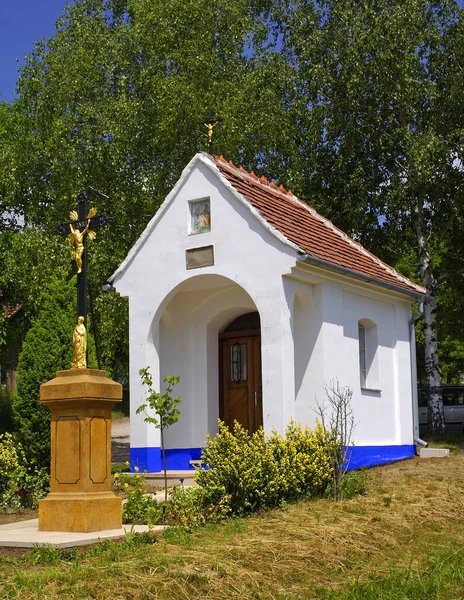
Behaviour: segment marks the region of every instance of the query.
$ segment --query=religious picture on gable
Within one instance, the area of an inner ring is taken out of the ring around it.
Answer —
[[[191,219],[191,224],[190,233],[193,234],[206,232],[210,231],[211,227],[210,206],[210,199],[204,199],[202,200],[190,203]]]

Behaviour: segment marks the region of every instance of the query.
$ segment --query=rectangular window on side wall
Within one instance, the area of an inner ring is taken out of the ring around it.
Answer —
[[[366,357],[366,333],[365,329],[363,325],[358,325],[359,349],[359,355],[360,377],[360,382],[361,388],[365,388],[367,380]]]
[[[361,389],[380,392],[379,373],[378,340],[378,334],[377,325],[373,322],[367,319],[363,319],[358,322],[359,361],[360,383]]]

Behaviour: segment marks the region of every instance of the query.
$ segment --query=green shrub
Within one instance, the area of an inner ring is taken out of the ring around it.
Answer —
[[[111,467],[111,471],[113,475],[117,473],[118,475],[124,473],[129,473],[131,472],[129,460],[124,463],[113,463]]]
[[[158,502],[152,495],[143,495],[133,491],[127,498],[123,506],[123,523],[134,524],[145,524],[149,525],[164,524],[166,521],[165,516],[167,504]]]
[[[276,486],[282,499],[289,501],[308,496],[319,496],[323,494],[333,475],[333,470],[331,460],[331,452],[334,441],[325,436],[323,429],[318,423],[313,431],[307,427],[303,428],[298,424],[291,420],[286,429],[285,438],[273,432],[269,439],[269,444],[272,450],[273,456],[278,466],[278,476],[276,482]]]
[[[319,424],[313,432],[307,428],[303,429],[292,421],[287,428],[285,438],[274,432],[267,438],[262,428],[251,435],[236,422],[232,431],[223,423],[219,421],[219,432],[214,439],[208,436],[206,446],[201,457],[207,469],[197,471],[195,479],[197,484],[208,491],[208,501],[216,505],[227,503],[232,514],[237,515],[251,512],[263,507],[279,506],[283,501],[293,500],[305,496],[322,495],[332,477],[332,469],[330,461],[330,449],[324,437],[322,429]]]
[[[12,412],[12,392],[7,391],[6,387],[0,387],[0,434],[13,431],[14,427]]]
[[[213,440],[208,434],[206,447],[202,453],[202,459],[207,469],[197,471],[195,478],[196,483],[209,491],[209,500],[213,503],[227,502],[233,514],[239,514],[245,512],[251,512],[265,505],[272,506],[278,504],[278,496],[279,492],[274,485],[277,475],[277,466],[263,430],[250,434],[236,422],[232,432],[224,423],[219,422],[219,432]]]
[[[125,523],[163,524],[190,529],[233,516],[247,514],[262,508],[276,507],[303,497],[322,496],[333,480],[332,454],[335,437],[327,435],[319,423],[313,431],[290,421],[284,437],[274,431],[270,436],[266,436],[262,428],[252,435],[236,422],[232,431],[223,423],[219,421],[219,433],[213,438],[207,436],[207,444],[201,455],[206,468],[198,470],[195,475],[196,486],[188,489],[178,485],[171,490],[169,503],[158,503],[148,491],[148,487],[142,474],[138,473],[134,476],[118,472],[114,476],[116,492],[124,496],[123,519]],[[363,472],[348,475],[344,483],[343,497],[347,498],[365,491],[367,477]]]
[[[123,473],[115,473],[113,477],[113,488],[116,493],[124,498],[123,509],[123,523],[134,524],[145,524],[152,525],[166,522],[165,521],[166,504],[156,502],[157,501],[149,491],[149,486],[141,473],[138,472],[134,475]]]
[[[231,510],[228,502],[221,498],[218,503],[213,503],[208,490],[197,486],[184,488],[183,486],[176,486],[171,493],[171,498],[166,507],[165,523],[169,525],[175,525],[189,529],[204,525],[213,522],[217,522],[229,516]]]

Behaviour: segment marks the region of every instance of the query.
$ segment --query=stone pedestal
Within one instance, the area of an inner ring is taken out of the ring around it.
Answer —
[[[72,369],[57,372],[56,378],[42,385],[40,392],[41,402],[51,410],[51,469],[50,492],[47,497],[39,501],[39,531],[87,532],[111,529],[120,529],[122,525],[122,501],[111,490],[111,408],[122,399],[122,386],[107,378],[104,371],[87,369]]]

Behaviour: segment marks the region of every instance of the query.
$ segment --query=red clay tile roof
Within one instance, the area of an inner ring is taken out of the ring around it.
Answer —
[[[269,224],[309,256],[326,261],[340,267],[347,268],[362,275],[418,293],[426,293],[425,288],[407,279],[356,242],[322,216],[314,209],[288,191],[272,182],[268,182],[264,177],[259,178],[253,172],[249,173],[244,169],[226,161],[223,156],[213,158],[209,155],[221,173],[230,183],[261,215]]]

